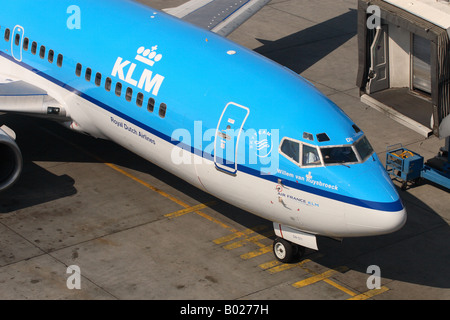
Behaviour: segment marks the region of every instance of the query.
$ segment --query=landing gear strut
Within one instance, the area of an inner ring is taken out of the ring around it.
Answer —
[[[305,248],[303,247],[288,241],[282,238],[277,237],[274,241],[273,246],[273,251],[275,256],[280,262],[287,263],[291,262],[293,259],[301,257],[304,254]]]
[[[307,233],[279,223],[273,222],[275,235],[278,237],[274,241],[273,247],[273,251],[276,258],[281,262],[286,263],[291,261],[296,258],[298,258],[304,254],[306,248],[318,250],[316,238],[314,234]]]

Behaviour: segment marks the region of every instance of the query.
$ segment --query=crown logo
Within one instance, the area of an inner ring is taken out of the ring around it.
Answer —
[[[308,181],[312,180],[312,176],[310,171],[305,177],[306,177],[307,181]]]
[[[143,46],[137,50],[137,54],[135,58],[137,60],[146,64],[150,66],[152,66],[157,62],[158,62],[162,59],[163,55],[161,54],[157,54],[156,50],[158,49],[158,46],[154,46],[150,49],[148,49]]]

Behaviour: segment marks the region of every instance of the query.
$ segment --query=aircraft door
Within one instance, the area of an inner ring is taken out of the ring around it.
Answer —
[[[18,61],[22,61],[22,55],[24,36],[24,28],[18,25],[16,26],[15,26],[12,33],[11,44],[11,53],[14,58]]]
[[[219,120],[215,135],[214,148],[214,162],[217,168],[227,173],[233,174],[237,174],[237,154],[239,139],[244,124],[249,114],[249,108],[230,102],[225,107]]]

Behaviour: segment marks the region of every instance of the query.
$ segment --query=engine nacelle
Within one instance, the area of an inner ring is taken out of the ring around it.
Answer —
[[[15,141],[15,134],[12,130],[5,126],[0,127],[0,191],[4,190],[13,185],[18,179],[22,171],[23,164],[23,160],[21,152],[18,146]]]

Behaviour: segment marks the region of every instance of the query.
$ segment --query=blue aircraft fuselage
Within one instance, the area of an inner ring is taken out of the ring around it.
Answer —
[[[91,135],[112,140],[213,194],[263,217],[312,233],[339,237],[378,234],[395,231],[405,222],[405,212],[399,196],[376,155],[370,148],[363,133],[343,111],[302,77],[272,61],[227,39],[161,12],[133,2],[120,0],[34,1],[19,0],[2,2],[0,17],[0,56],[29,74],[26,79],[40,79],[51,86],[48,90],[67,109],[68,117],[83,131]],[[193,163],[173,164],[174,148],[183,149],[196,159]],[[331,151],[354,151],[352,160],[327,162]],[[314,149],[318,161],[312,165],[301,162],[308,148]],[[322,222],[335,215],[334,210],[341,211],[336,226]],[[358,141],[367,149],[366,153],[355,147]],[[76,101],[87,101],[87,107],[78,107]],[[370,225],[378,216],[382,222]],[[293,146],[295,150],[291,155],[286,149]],[[198,157],[210,164],[198,163]],[[9,29],[9,40],[4,34]],[[165,162],[159,157],[164,153]]]

